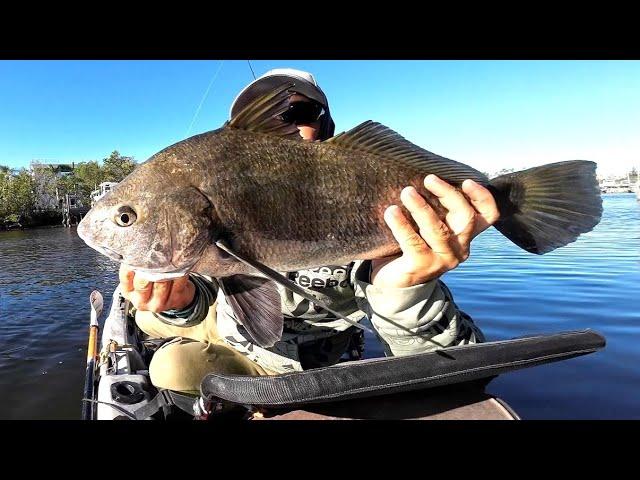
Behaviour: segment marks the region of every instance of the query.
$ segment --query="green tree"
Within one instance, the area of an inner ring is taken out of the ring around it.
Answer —
[[[73,173],[73,174],[76,179],[78,184],[89,189],[89,191],[96,189],[99,184],[106,180],[104,171],[100,166],[97,161],[91,161],[89,162],[81,163],[77,165]]]
[[[99,165],[97,161],[91,161],[78,164],[74,170],[73,174],[64,179],[64,187],[66,192],[73,192],[78,194],[85,205],[90,205],[90,193],[97,188],[99,184],[105,181],[105,173],[103,168]]]
[[[2,175],[0,182],[0,217],[4,218],[14,215],[29,215],[33,210],[37,199],[35,191],[36,185],[30,173],[25,169],[21,169],[17,175]]]
[[[119,151],[113,151],[109,157],[103,160],[104,181],[120,182],[135,169],[136,163],[133,157],[127,157],[120,155]]]
[[[59,198],[63,198],[67,193],[72,194],[77,194],[84,203],[84,200],[89,198],[89,194],[91,190],[88,188],[84,188],[76,174],[74,170],[71,174],[62,176],[57,179],[57,187]]]
[[[0,222],[9,214],[8,193],[10,176],[10,171],[9,167],[4,166],[0,164]]]

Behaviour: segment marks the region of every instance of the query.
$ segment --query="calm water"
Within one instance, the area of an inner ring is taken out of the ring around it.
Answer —
[[[605,335],[608,345],[603,351],[583,357],[503,375],[489,384],[488,391],[505,399],[525,419],[640,419],[640,231],[640,204],[632,194],[605,195],[603,220],[594,230],[575,243],[544,256],[527,255],[492,229],[475,240],[470,260],[443,278],[451,289],[459,306],[472,316],[490,341],[525,335],[591,328]],[[33,418],[78,419],[84,379],[89,311],[88,296],[95,287],[104,294],[107,309],[117,280],[117,264],[85,246],[73,229],[54,228],[20,232],[0,232],[0,412],[0,418],[20,419]],[[376,356],[381,350],[372,343],[368,348],[368,356]]]

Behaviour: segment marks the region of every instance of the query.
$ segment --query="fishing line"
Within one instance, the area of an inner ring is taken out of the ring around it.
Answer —
[[[224,63],[224,60],[221,60],[217,70],[211,80],[208,87],[205,92],[196,111],[187,131],[186,136],[188,136],[195,121],[198,115],[203,104],[206,99],[211,88],[213,84],[217,78],[220,71]]]
[[[253,77],[255,81],[256,77],[250,62],[248,59],[247,61],[249,65],[249,67],[253,76]]]
[[[216,245],[221,249],[240,261],[250,266],[270,279],[282,285],[290,290],[331,313],[335,316],[345,321],[356,328],[367,331],[372,334],[376,334],[369,328],[362,325],[329,307],[322,301],[306,291],[301,287],[292,282],[281,274],[261,263],[250,259],[231,250],[223,240],[217,240]]]

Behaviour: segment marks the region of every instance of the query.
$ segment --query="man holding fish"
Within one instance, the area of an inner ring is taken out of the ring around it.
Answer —
[[[469,258],[471,240],[498,220],[499,230],[520,247],[539,254],[570,242],[597,223],[601,209],[582,207],[577,200],[562,198],[565,210],[576,209],[585,219],[561,239],[548,240],[551,235],[537,235],[523,213],[515,227],[502,219],[496,198],[513,202],[542,202],[536,197],[516,198],[491,186],[483,175],[468,167],[438,156],[449,163],[441,171],[457,183],[457,188],[433,174],[419,176],[420,182],[398,183],[385,206],[376,207],[369,193],[380,186],[374,176],[360,180],[358,170],[344,172],[352,185],[362,181],[362,189],[352,190],[378,209],[369,217],[345,220],[345,224],[324,225],[335,216],[309,213],[308,218],[292,217],[288,212],[300,203],[297,196],[302,189],[290,190],[283,182],[281,205],[289,201],[290,209],[280,208],[254,240],[243,245],[240,233],[258,231],[247,219],[271,200],[257,191],[266,180],[254,180],[242,193],[243,204],[252,204],[242,215],[222,218],[223,206],[229,197],[218,196],[211,203],[222,225],[213,230],[222,238],[189,265],[187,276],[180,253],[191,251],[197,228],[190,228],[188,234],[171,234],[171,253],[158,243],[148,243],[147,251],[155,250],[140,269],[121,254],[126,244],[116,248],[92,237],[90,243],[87,224],[79,232],[85,241],[107,255],[122,261],[119,274],[121,291],[135,307],[138,327],[152,338],[171,338],[155,352],[149,372],[155,386],[180,391],[198,392],[201,379],[210,372],[252,375],[276,374],[334,364],[353,346],[355,327],[367,315],[388,355],[408,355],[454,345],[482,342],[484,337],[469,317],[458,309],[449,290],[438,278]],[[302,136],[302,143],[331,141],[341,148],[375,153],[400,154],[413,168],[432,154],[406,143],[388,128],[369,122],[335,138],[328,102],[312,74],[290,69],[274,69],[247,86],[235,99],[227,127],[285,137]],[[117,208],[116,225],[126,228],[143,217],[140,211],[120,202],[108,208]],[[303,265],[311,251],[318,261],[336,259],[336,265],[308,264],[308,268],[289,272],[289,267]],[[322,207],[333,212],[341,198],[328,198],[331,192],[315,192],[324,201]],[[285,107],[269,93],[288,83]],[[340,248],[351,238],[360,253],[356,260]],[[251,162],[252,152],[226,147],[225,152],[237,153],[239,161]],[[274,170],[267,158],[265,169],[279,178],[299,172]],[[580,178],[589,176],[588,165],[570,165]],[[364,232],[375,224],[375,212],[379,213],[377,239]],[[300,171],[306,168],[307,151],[299,150]],[[592,186],[590,177],[577,187],[590,194]],[[168,215],[154,237],[171,228]],[[285,275],[281,281],[267,266],[271,257],[271,267]],[[170,267],[156,268],[162,258],[169,258]],[[260,147],[261,152],[274,147],[268,142]],[[338,238],[343,230],[351,235],[346,240]],[[296,233],[289,237],[285,228],[290,228]],[[218,193],[225,182],[214,185]],[[270,123],[267,113],[279,121]],[[195,197],[188,205],[200,205]],[[385,170],[390,179],[395,170]],[[251,254],[251,245],[260,245]],[[204,201],[202,209],[212,208]],[[262,275],[255,276],[255,266]]]

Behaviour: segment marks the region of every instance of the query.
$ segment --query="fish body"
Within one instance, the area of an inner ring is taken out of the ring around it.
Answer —
[[[284,87],[265,96],[247,107],[222,128],[188,138],[161,151],[142,164],[96,204],[79,225],[78,233],[88,245],[154,279],[169,278],[192,271],[220,278],[256,273],[243,258],[282,272],[399,254],[400,249],[384,219],[385,208],[396,203],[403,188],[413,185],[443,220],[447,212],[423,184],[425,176],[432,173],[459,189],[466,178],[490,188],[501,214],[495,226],[513,242],[531,253],[545,253],[575,240],[579,235],[592,229],[600,220],[602,205],[593,162],[573,161],[551,164],[491,179],[471,167],[424,150],[383,125],[370,121],[324,142],[303,142],[296,127],[277,120],[288,104],[289,93]],[[228,287],[240,296],[261,291],[264,282],[251,282],[252,288],[244,288],[245,282],[235,282]],[[235,257],[215,244],[223,240]],[[273,302],[273,288],[267,297]]]
[[[185,267],[214,277],[246,272],[246,266],[233,261],[219,261],[220,252],[212,241],[221,237],[226,239],[234,249],[279,271],[290,271],[359,259],[376,258],[399,253],[399,248],[383,218],[384,209],[396,202],[403,188],[412,184],[442,216],[446,213],[422,183],[426,174],[434,173],[458,186],[462,181],[448,178],[435,166],[432,171],[425,171],[409,164],[398,163],[380,154],[347,150],[339,145],[320,142],[301,142],[269,135],[226,128],[190,138],[157,154],[114,188],[81,222],[78,233],[89,243],[105,246],[123,256],[124,263],[143,270],[184,271]],[[129,207],[136,213],[136,222],[126,228],[114,221],[121,207]],[[487,184],[487,177],[467,166],[462,176]]]
[[[214,164],[216,173],[205,175],[207,179],[198,187],[206,194],[216,211],[212,223],[236,250],[279,271],[292,271],[325,265],[346,263],[355,259],[377,258],[398,253],[399,248],[383,218],[384,211],[391,204],[396,203],[402,189],[412,184],[442,216],[446,213],[432,195],[424,188],[423,181],[426,173],[441,173],[438,168],[428,172],[411,165],[396,162],[382,155],[365,151],[350,151],[337,144],[318,142],[302,142],[230,129],[211,136],[208,151],[220,151]],[[468,166],[464,175],[486,184],[489,179]],[[205,260],[198,267],[212,273],[216,268]],[[213,162],[205,161],[202,167]]]

